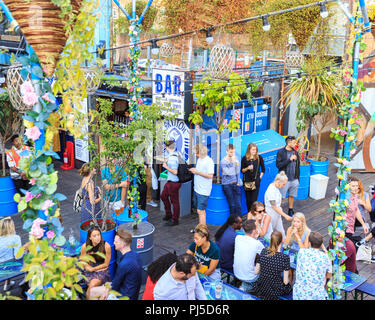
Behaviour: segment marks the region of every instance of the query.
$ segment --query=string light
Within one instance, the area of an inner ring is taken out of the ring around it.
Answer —
[[[159,51],[159,47],[156,42],[156,40],[152,40],[151,42],[152,46],[151,51],[153,55],[158,55]]]
[[[264,31],[269,31],[270,29],[270,25],[268,21],[268,16],[266,15],[267,16],[263,16],[262,19],[263,23],[263,27],[262,27]]]
[[[327,8],[325,3],[326,2],[320,4],[320,15],[323,19],[327,18],[329,14],[327,10]]]
[[[206,42],[208,43],[212,43],[214,39],[211,32],[213,29],[213,27],[209,27],[206,31]]]

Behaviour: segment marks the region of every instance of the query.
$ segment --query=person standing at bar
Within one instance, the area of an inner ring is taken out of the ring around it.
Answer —
[[[286,194],[288,193],[288,202],[289,208],[288,213],[289,217],[294,215],[294,209],[293,211],[294,203],[294,199],[297,195],[299,185],[300,167],[300,159],[298,153],[295,149],[297,142],[295,136],[287,136],[285,140],[286,142],[286,146],[278,151],[277,156],[276,162],[276,166],[279,170],[279,172],[284,171],[288,177],[288,181],[285,186],[281,190],[282,198],[286,198]]]
[[[241,184],[240,173],[240,164],[235,155],[235,149],[233,144],[228,144],[226,148],[226,156],[222,159],[221,163],[222,179],[222,185],[223,191],[228,201],[229,206],[231,215],[241,216],[241,192],[240,188]]]
[[[251,210],[252,204],[257,200],[259,192],[260,184],[263,175],[265,171],[265,167],[263,159],[261,155],[259,155],[257,145],[253,143],[250,143],[247,148],[246,154],[241,161],[241,170],[243,174],[244,187],[246,198],[247,210],[248,214]]]

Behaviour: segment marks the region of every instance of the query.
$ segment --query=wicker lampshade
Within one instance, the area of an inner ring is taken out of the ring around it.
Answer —
[[[171,57],[175,55],[176,53],[176,48],[172,45],[169,44],[165,42],[160,46],[159,50],[159,54],[164,57]]]
[[[216,79],[228,79],[233,69],[235,60],[235,52],[230,46],[222,44],[216,44],[212,49],[210,53],[208,67],[207,66],[209,77]]]
[[[21,69],[22,71],[22,66],[20,65],[13,65],[15,66],[9,68],[7,72],[6,81],[10,100],[14,108],[21,112],[25,112],[28,110],[32,110],[32,106],[27,106],[27,105],[23,103],[23,101],[20,89],[21,85],[25,82],[20,73]],[[30,79],[30,76],[28,76],[28,79]]]
[[[86,66],[83,70],[85,74],[86,84],[86,90],[88,95],[90,94],[94,94],[98,88],[100,84],[101,80],[100,73],[92,68],[87,67]]]
[[[288,69],[295,68],[299,68],[303,66],[304,62],[304,56],[299,50],[295,51],[288,50],[286,53],[285,60],[285,64]]]

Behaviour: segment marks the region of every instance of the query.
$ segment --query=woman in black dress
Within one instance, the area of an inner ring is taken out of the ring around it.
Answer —
[[[243,174],[243,184],[245,192],[246,198],[247,208],[247,212],[250,212],[253,202],[257,201],[260,185],[261,179],[265,171],[265,167],[264,162],[262,156],[258,154],[258,148],[256,144],[250,143],[247,148],[246,154],[241,161],[241,171]]]
[[[289,281],[291,281],[290,272],[290,261],[289,256],[280,251],[283,240],[282,235],[279,231],[273,231],[271,236],[270,247],[262,250],[255,267],[254,274],[261,273],[255,285],[255,294],[259,297],[265,300],[279,300],[279,297],[289,294],[292,289]]]

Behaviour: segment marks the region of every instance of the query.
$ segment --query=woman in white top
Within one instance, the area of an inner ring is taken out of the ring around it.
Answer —
[[[11,217],[7,217],[0,220],[0,263],[10,260],[16,259],[17,253],[21,247],[21,240],[20,236],[16,235],[14,222]],[[7,290],[9,286],[9,280],[6,280],[4,286],[4,290]],[[11,281],[10,284],[13,285],[15,281]]]
[[[250,219],[255,220],[256,225],[259,233],[259,237],[264,238],[270,240],[271,235],[273,231],[272,225],[271,222],[271,216],[266,213],[265,207],[260,201],[256,201],[252,204],[250,212],[248,214],[247,219]]]
[[[274,182],[270,184],[265,193],[265,207],[266,211],[271,217],[271,224],[273,229],[281,232],[284,239],[285,237],[285,233],[281,217],[284,217],[287,221],[291,221],[293,219],[288,214],[284,213],[281,207],[282,196],[280,191],[287,183],[288,179],[284,171],[280,171],[276,176]]]

